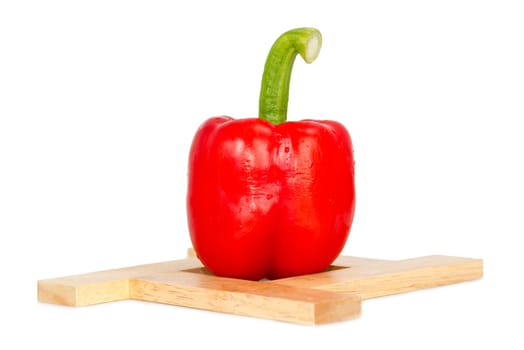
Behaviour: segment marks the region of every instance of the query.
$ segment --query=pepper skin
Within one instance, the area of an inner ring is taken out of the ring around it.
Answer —
[[[319,272],[327,268],[343,249],[351,228],[355,207],[354,163],[351,139],[343,125],[337,122],[308,120],[286,122],[291,72],[295,58],[299,53],[306,63],[312,63],[318,56],[322,41],[321,33],[313,28],[297,28],[282,34],[273,45],[267,57],[261,84],[258,118],[236,119],[224,116],[207,119],[196,132],[189,154],[187,208],[189,232],[197,256],[212,273],[219,276],[256,280],[264,278],[274,279]]]
[[[216,275],[255,280],[265,278],[274,279],[297,275],[320,272],[330,265],[344,247],[352,223],[355,205],[354,164],[351,139],[343,125],[334,121],[320,121],[306,120],[275,125],[260,118],[234,119],[225,116],[208,119],[197,131],[190,151],[187,206],[189,227],[194,249],[204,265]]]

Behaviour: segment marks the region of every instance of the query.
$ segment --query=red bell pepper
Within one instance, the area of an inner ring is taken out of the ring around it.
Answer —
[[[311,28],[299,28],[285,33],[279,37],[271,49],[265,65],[260,96],[259,118],[235,119],[225,116],[210,118],[201,125],[194,137],[190,152],[187,203],[188,225],[193,246],[200,260],[214,275],[255,280],[264,278],[273,279],[318,272],[327,268],[340,253],[348,237],[354,214],[355,198],[353,150],[349,134],[341,123],[324,120],[286,121],[286,115],[291,68],[298,52],[309,64],[317,57],[321,44],[320,32]]]

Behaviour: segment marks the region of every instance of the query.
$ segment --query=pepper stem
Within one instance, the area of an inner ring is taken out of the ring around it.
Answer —
[[[271,49],[266,60],[262,79],[259,103],[259,118],[266,120],[274,124],[279,124],[286,121],[291,73],[292,69],[297,53],[308,63],[312,63],[317,57],[321,48],[322,38],[320,33],[317,29],[311,28],[297,28],[284,33],[276,40]]]

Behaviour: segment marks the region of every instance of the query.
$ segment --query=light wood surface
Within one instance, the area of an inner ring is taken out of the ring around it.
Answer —
[[[483,274],[483,260],[436,255],[397,261],[391,261],[357,258],[342,256],[334,264],[341,266],[348,266],[348,269],[337,269],[313,275],[305,275],[274,281],[280,285],[299,286],[305,288],[313,288],[338,292],[355,293],[366,299],[400,293],[419,289],[430,288],[481,278]]]
[[[436,255],[397,261],[341,256],[325,272],[270,281],[251,281],[219,277],[213,275],[206,270],[190,248],[185,259],[43,280],[38,281],[38,301],[71,306],[83,306],[127,299],[133,299],[195,308],[302,324],[315,324],[335,322],[359,317],[361,311],[361,301],[370,298],[478,279],[483,275],[483,260]]]
[[[131,280],[131,298],[141,300],[157,302],[249,316],[260,317],[304,324],[314,324],[331,322],[354,318],[360,315],[361,305],[361,300],[358,295],[341,293],[267,283],[218,277],[207,274],[188,272],[178,272],[176,273],[160,273]]]
[[[130,299],[129,283],[130,279],[143,275],[197,268],[202,268],[202,265],[198,259],[189,257],[185,259],[109,270],[59,278],[46,279],[38,281],[38,300],[42,302],[72,306],[83,306],[126,299]]]

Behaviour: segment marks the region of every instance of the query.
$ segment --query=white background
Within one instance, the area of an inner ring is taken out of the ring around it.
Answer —
[[[524,135],[524,12],[518,1],[291,1],[55,1],[3,1],[0,6],[0,314],[1,324],[0,348],[175,348],[189,345],[219,348],[321,347],[430,349],[475,348],[522,348],[523,288],[518,286],[523,275],[522,245],[524,202],[523,167]],[[357,209],[353,228],[343,254],[394,260],[434,254],[484,258],[485,276],[479,281],[365,301],[361,319],[316,328],[157,304],[129,301],[82,308],[70,308],[41,304],[36,302],[36,280],[126,266],[183,258],[190,244],[185,216],[186,164],[188,151],[195,129],[208,117],[224,114],[237,118],[257,116],[258,93],[264,61],[271,44],[283,31],[303,25],[320,28],[325,42],[317,61],[308,66],[297,57],[291,84],[289,119],[335,119],[344,123],[353,137],[356,163]]]

